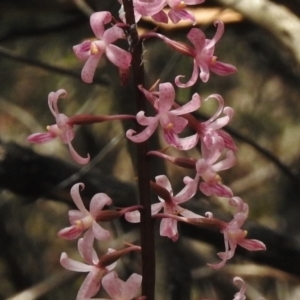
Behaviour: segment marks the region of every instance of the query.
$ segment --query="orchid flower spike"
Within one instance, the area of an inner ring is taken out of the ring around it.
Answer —
[[[225,265],[227,260],[231,259],[234,255],[237,245],[239,245],[244,248],[250,251],[255,251],[266,250],[265,244],[258,240],[254,239],[246,239],[247,231],[241,229],[248,216],[249,209],[247,204],[243,202],[241,198],[237,197],[234,197],[230,199],[229,203],[237,208],[237,211],[234,216],[232,221],[225,223],[221,231],[224,234],[225,252],[219,252],[218,255],[222,260],[220,263],[214,264],[207,264],[211,267],[215,269],[219,269]]]
[[[187,218],[203,218],[203,217],[188,210],[178,205],[187,201],[192,198],[195,194],[197,189],[197,185],[192,182],[184,187],[177,195],[173,196],[173,191],[170,183],[168,179],[165,175],[155,176],[156,183],[152,183],[152,187],[159,196],[159,203],[151,204],[151,214],[154,215],[158,213],[162,208],[165,214],[174,215],[179,215],[183,216]],[[170,218],[162,218],[160,226],[160,235],[169,237],[174,241],[178,240],[177,220]],[[125,214],[125,217],[128,222],[135,223],[140,222],[140,211],[133,211]]]
[[[215,45],[219,40],[223,34],[224,30],[224,24],[220,21],[216,21],[214,25],[218,27],[215,36],[211,40],[205,38],[204,32],[197,28],[192,28],[188,34],[187,37],[193,45],[195,47],[190,51],[191,56],[194,57],[194,63],[193,72],[191,77],[186,84],[180,82],[180,78],[185,76],[180,75],[175,78],[175,82],[178,87],[186,88],[191,86],[195,84],[197,79],[198,75],[203,82],[208,82],[210,75],[210,71],[211,71],[219,75],[228,75],[236,72],[237,70],[233,65],[227,64],[217,61],[217,57],[214,55]]]
[[[71,226],[63,229],[58,232],[58,236],[65,238],[70,240],[78,238],[83,232],[87,230],[86,235],[92,233],[94,237],[98,240],[102,241],[110,239],[110,232],[102,228],[97,222],[97,218],[101,213],[103,207],[112,203],[112,201],[107,195],[103,193],[99,193],[95,194],[91,200],[90,205],[90,211],[87,210],[84,205],[82,199],[80,195],[80,188],[83,189],[85,185],[82,183],[76,183],[71,189],[71,196],[78,210],[69,210],[69,218]]]
[[[118,39],[124,39],[125,35],[123,29],[115,25],[110,28],[106,30],[105,29],[104,25],[110,23],[112,19],[111,13],[107,11],[102,12],[97,12],[92,14],[90,18],[90,24],[93,31],[97,39],[95,40],[87,40],[80,44],[74,46],[73,50],[76,56],[81,60],[87,60],[82,70],[81,76],[83,81],[90,84],[93,80],[94,74],[98,64],[104,52],[108,59],[121,70],[125,71],[130,67],[131,59],[132,57],[130,53],[112,44],[114,42]]]
[[[188,122],[186,119],[180,116],[196,110],[200,107],[200,97],[196,92],[190,101],[184,105],[175,109],[171,110],[173,104],[175,99],[175,90],[171,83],[163,83],[159,85],[159,92],[150,92],[141,87],[139,87],[146,97],[152,104],[157,111],[157,115],[153,117],[146,117],[144,111],[139,111],[136,117],[138,123],[144,126],[147,126],[143,131],[137,134],[134,130],[131,129],[126,132],[126,136],[132,141],[138,143],[146,141],[153,133],[159,124],[160,124],[163,130],[163,136],[167,143],[181,150],[187,150],[192,148],[198,143],[198,137],[197,133],[191,136],[183,138],[179,138],[178,134],[181,133],[186,126]]]
[[[48,142],[58,137],[60,138],[62,142],[68,145],[72,157],[78,164],[87,164],[90,159],[89,155],[85,158],[82,157],[76,152],[71,143],[74,138],[75,133],[71,125],[68,123],[69,119],[66,115],[59,112],[57,103],[60,98],[64,98],[67,96],[67,92],[63,89],[59,89],[58,91],[54,92],[50,92],[48,98],[48,104],[51,112],[56,120],[56,124],[48,126],[47,127],[48,132],[44,133],[35,133],[31,135],[27,138],[27,141],[38,144]]]

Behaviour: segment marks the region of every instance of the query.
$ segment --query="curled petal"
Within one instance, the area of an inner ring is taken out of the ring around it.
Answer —
[[[129,129],[126,133],[127,138],[134,142],[138,143],[146,141],[153,133],[155,130],[157,126],[157,122],[158,121],[154,122],[144,129],[143,131],[138,134],[134,135],[136,132],[133,130]]]
[[[206,49],[213,48],[218,41],[219,41],[222,36],[224,32],[224,23],[222,21],[216,20],[218,21],[215,21],[214,25],[217,26],[217,30],[214,37],[212,38],[206,46]]]
[[[94,238],[93,232],[91,228],[89,228],[81,239],[78,240],[78,250],[80,254],[89,265],[95,265],[97,264],[99,260],[97,255],[95,249],[93,248]]]
[[[236,162],[236,158],[233,152],[232,151],[228,151],[226,154],[226,158],[224,160],[220,161],[212,166],[212,169],[216,172],[217,172],[231,168],[235,163]]]
[[[182,75],[178,75],[175,79],[175,83],[178,87],[182,88],[186,88],[192,86],[196,83],[198,76],[199,72],[199,68],[197,63],[196,60],[194,60],[193,71],[192,75],[188,82],[186,83],[185,84],[180,82],[180,77],[186,77]]]
[[[185,181],[186,186],[173,198],[174,203],[178,204],[183,203],[191,199],[196,193],[198,184],[198,179],[194,180]]]
[[[90,214],[88,210],[86,209],[84,205],[79,191],[81,187],[82,190],[85,187],[83,183],[77,183],[72,186],[70,193],[73,200],[75,204],[80,211],[86,215],[88,215]]]
[[[112,20],[112,16],[110,12],[106,11],[101,11],[103,12],[97,12],[92,14],[90,18],[90,24],[93,31],[95,35],[98,39],[102,39],[105,30],[104,25],[108,23]]]
[[[77,163],[82,164],[87,164],[90,160],[90,155],[88,154],[86,158],[81,157],[75,150],[70,142],[68,144],[70,153],[72,157]]]
[[[112,201],[110,197],[108,197],[108,195],[104,193],[96,193],[91,200],[90,205],[90,212],[92,216],[96,218],[99,213],[103,208],[105,206],[111,205],[112,203]]]
[[[243,279],[239,277],[234,277],[233,281],[235,285],[240,285],[241,287],[239,292],[238,292],[234,295],[234,299],[232,300],[246,300],[245,293],[246,289],[246,285]]]
[[[81,262],[79,262],[69,258],[67,254],[65,252],[61,254],[60,262],[63,267],[69,270],[79,272],[90,272],[93,268],[93,266],[88,265]]]
[[[48,96],[48,105],[54,117],[56,117],[59,113],[58,107],[57,104],[59,98],[63,98],[67,97],[67,93],[64,89],[60,89],[55,92],[50,92]]]
[[[201,99],[198,93],[195,93],[192,97],[192,98],[189,102],[178,108],[173,110],[172,111],[173,114],[178,115],[186,114],[192,112],[196,110],[200,107],[201,103]]]
[[[104,33],[102,39],[107,45],[112,43],[116,41],[118,39],[124,39],[125,37],[124,30],[119,27],[114,25],[110,28],[107,29]]]

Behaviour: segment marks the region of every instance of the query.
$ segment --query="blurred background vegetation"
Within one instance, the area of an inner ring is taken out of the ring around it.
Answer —
[[[136,203],[135,174],[128,150],[132,151],[123,137],[125,129],[132,125],[115,122],[78,127],[74,146],[84,156],[89,152],[93,161],[82,169],[73,163],[65,146],[58,141],[36,146],[29,145],[25,138],[32,133],[44,131],[46,126],[54,122],[47,105],[48,93],[63,88],[67,90],[69,97],[59,102],[60,110],[69,116],[80,113],[105,114],[134,113],[134,97],[130,86],[121,87],[118,81],[118,70],[104,58],[97,70],[94,84],[84,84],[79,77],[83,63],[77,60],[71,47],[93,36],[88,17],[79,1],[65,0],[1,0],[0,5],[0,248],[0,299],[75,299],[77,291],[84,277],[64,270],[59,263],[60,254],[64,251],[74,258],[78,258],[76,242],[67,242],[57,238],[56,233],[68,224],[67,212],[73,204],[68,191],[73,182],[85,182],[84,200],[88,203],[92,195],[98,192],[105,192],[112,197],[117,208]],[[268,250],[264,253],[249,253],[240,249],[235,257],[220,271],[209,269],[205,263],[217,261],[216,252],[223,251],[223,237],[217,232],[179,225],[180,239],[177,243],[157,237],[157,299],[232,299],[237,288],[231,283],[234,276],[239,275],[247,281],[247,299],[258,299],[259,294],[271,300],[300,300],[300,205],[299,201],[300,177],[300,103],[300,45],[294,38],[300,31],[300,4],[299,0],[254,1],[206,0],[205,4],[195,8],[199,27],[211,38],[215,34],[214,19],[225,21],[225,34],[217,45],[216,54],[221,61],[233,64],[238,68],[238,73],[227,77],[219,77],[213,74],[207,84],[200,82],[190,89],[177,91],[177,102],[182,103],[188,101],[193,93],[198,92],[204,100],[211,93],[219,93],[224,97],[226,105],[234,108],[235,115],[228,129],[239,148],[237,165],[221,177],[250,207],[249,228],[249,237],[260,239],[266,243]],[[144,42],[147,89],[157,80],[173,82],[176,75],[184,73],[188,77],[192,69],[191,59],[179,56],[160,41],[150,40]],[[98,245],[99,253],[106,251],[107,247],[117,248],[122,246],[123,241],[138,242],[137,228],[121,221],[103,225],[115,232],[113,241]],[[215,215],[227,221],[233,216],[221,199],[208,199],[199,193],[190,205],[197,212],[213,211]],[[153,159],[153,174],[159,174],[165,167],[176,192],[180,190],[186,170]],[[185,41],[191,24],[182,23],[177,26],[168,26],[158,30],[171,38]],[[134,256],[123,259],[118,268],[124,279],[133,271],[140,272],[139,258]],[[95,11],[110,10],[117,16],[118,1],[89,0],[86,4]],[[199,118],[212,115],[217,107],[212,101],[203,105]],[[157,26],[148,20],[141,20],[141,31],[151,30]],[[154,147],[163,147],[164,143],[153,138]],[[195,156],[200,155],[194,150],[189,153]],[[29,289],[30,294],[20,293]]]

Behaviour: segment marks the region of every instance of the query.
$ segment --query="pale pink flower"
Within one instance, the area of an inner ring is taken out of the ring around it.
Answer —
[[[151,205],[151,214],[154,215],[158,213],[162,208],[165,214],[174,215],[180,215],[189,218],[201,218],[203,217],[190,211],[178,205],[187,201],[192,198],[195,194],[197,189],[197,185],[191,181],[186,183],[186,185],[177,195],[173,196],[173,191],[170,183],[168,179],[165,175],[155,176],[156,181],[156,185],[151,185],[160,196],[159,197],[160,202]],[[162,218],[160,226],[160,235],[169,237],[174,241],[178,240],[177,220],[170,218]],[[127,221],[134,223],[140,222],[140,211],[131,211],[133,212],[126,213],[125,217]]]
[[[203,82],[207,82],[210,76],[210,71],[211,71],[219,75],[228,75],[236,72],[237,70],[233,65],[227,64],[217,61],[217,57],[214,55],[215,45],[219,40],[223,34],[224,30],[224,24],[220,21],[216,21],[215,24],[217,26],[217,30],[215,36],[211,40],[205,38],[204,32],[197,28],[192,28],[188,34],[187,37],[193,45],[195,47],[193,48],[188,47],[189,53],[194,59],[194,63],[193,72],[191,77],[188,82],[184,84],[180,82],[180,78],[185,76],[180,75],[175,78],[175,82],[178,87],[189,87],[195,84],[198,75]]]
[[[111,298],[113,300],[130,300],[134,298],[137,294],[138,293],[141,286],[142,278],[142,276],[138,274],[134,273],[128,278],[126,282],[118,278],[117,272],[113,271],[103,277],[102,282],[103,287]]]
[[[58,91],[49,93],[48,100],[48,104],[51,112],[56,120],[56,124],[48,126],[47,127],[48,132],[44,133],[37,133],[30,135],[27,139],[28,142],[39,144],[48,142],[58,137],[64,143],[68,145],[72,157],[78,164],[84,164],[88,163],[90,159],[89,154],[86,159],[82,157],[76,152],[71,143],[74,138],[75,133],[71,125],[68,123],[69,119],[66,115],[59,112],[57,103],[60,98],[64,98],[67,96],[67,92],[63,89],[59,89]]]
[[[200,184],[199,188],[205,195],[209,196],[214,195],[222,197],[226,197],[231,198],[233,194],[230,188],[222,184],[221,178],[218,174],[219,171],[225,170],[230,168],[234,165],[236,160],[234,155],[232,151],[228,150],[224,159],[218,160],[221,156],[222,152],[224,148],[224,143],[222,138],[218,137],[213,138],[213,142],[210,148],[207,148],[203,143],[201,146],[202,154],[202,158],[197,161],[196,166],[197,176],[201,177],[203,181]]]
[[[224,107],[224,100],[222,96],[217,94],[212,94],[203,101],[206,101],[213,98],[218,101],[218,108],[214,115],[205,122],[201,122],[196,125],[194,129],[198,132],[202,144],[203,142],[208,149],[212,146],[214,137],[218,136],[222,138],[224,143],[224,147],[233,151],[238,150],[233,140],[230,135],[221,129],[222,128],[227,125],[232,118],[234,113],[233,109],[230,107]],[[221,117],[222,112],[225,116]]]
[[[186,1],[178,0],[155,0],[151,1],[139,0],[134,0],[134,6],[135,16],[136,22],[139,21],[142,16],[150,16],[154,20],[158,22],[168,23],[169,19],[175,24],[182,20],[191,20],[195,26],[196,21],[194,15],[185,9],[187,5],[195,5],[203,3],[206,0],[184,0]],[[119,12],[119,15],[122,20],[125,21],[124,9],[123,4]],[[167,4],[170,8],[169,13],[165,13],[163,9]],[[119,2],[123,2],[119,0]]]
[[[110,271],[116,266],[117,262],[115,261],[111,264],[108,265],[101,263],[96,253],[96,252],[92,246],[93,242],[93,236],[89,234],[90,241],[86,242],[85,243],[83,239],[79,239],[78,244],[78,249],[80,254],[86,263],[79,262],[69,258],[66,252],[61,254],[60,262],[63,267],[69,270],[77,272],[88,272],[87,276],[83,282],[79,290],[77,295],[76,300],[80,300],[84,298],[90,298],[94,296],[99,290],[101,286],[101,281],[104,275]],[[109,249],[107,256],[116,251],[113,249]]]
[[[194,15],[186,10],[186,5],[197,5],[202,3],[206,0],[184,0],[186,1],[178,0],[166,0],[166,1],[170,8],[170,11],[168,12],[168,16],[171,21],[175,24],[176,24],[181,20],[190,20],[192,21],[194,26],[196,24],[196,20]]]
[[[73,49],[77,57],[81,60],[87,60],[82,70],[82,80],[87,83],[91,83],[93,80],[94,74],[98,64],[104,52],[108,59],[121,70],[126,70],[130,67],[131,59],[132,55],[128,52],[112,44],[114,42],[118,39],[124,39],[125,37],[124,31],[119,27],[115,25],[105,30],[104,25],[109,23],[112,19],[110,12],[105,11],[103,12],[97,12],[92,14],[90,18],[90,24],[93,31],[97,39],[98,40],[87,40],[80,44],[74,46]]]
[[[144,111],[139,111],[136,117],[138,123],[144,126],[147,126],[143,131],[137,134],[134,130],[131,129],[126,132],[126,136],[132,141],[138,143],[146,141],[153,133],[159,124],[160,124],[163,130],[163,136],[167,143],[181,150],[188,150],[195,146],[198,140],[198,134],[183,138],[179,138],[178,134],[181,133],[186,126],[188,122],[186,119],[179,116],[189,113],[198,109],[200,105],[200,97],[196,92],[190,101],[184,105],[175,109],[171,110],[173,104],[175,99],[175,90],[171,83],[163,83],[159,85],[159,92],[150,92],[141,87],[140,90],[144,93],[146,97],[152,104],[157,111],[157,115],[153,117],[146,117]]]
[[[86,234],[92,233],[95,238],[99,240],[106,240],[110,238],[110,232],[102,228],[97,222],[97,218],[101,213],[103,207],[112,203],[112,201],[107,195],[103,193],[99,193],[95,194],[91,200],[90,205],[90,211],[87,210],[84,205],[80,195],[80,188],[83,189],[85,185],[82,183],[76,183],[71,189],[71,196],[75,204],[79,210],[69,210],[69,218],[71,226],[63,229],[58,232],[58,236],[62,237],[66,239],[75,239],[80,236],[83,232],[87,230]]]
[[[208,264],[213,268],[217,269],[223,267],[227,260],[231,259],[234,255],[237,245],[239,245],[244,248],[250,251],[255,251],[266,250],[265,244],[258,240],[254,239],[246,239],[247,231],[241,229],[248,216],[249,209],[247,204],[243,202],[241,198],[237,197],[230,198],[230,204],[237,207],[237,211],[234,216],[232,221],[228,223],[224,223],[223,228],[221,231],[224,236],[225,248],[225,252],[219,252],[218,255],[222,260],[220,263],[214,264]]]
[[[246,293],[246,285],[243,279],[239,277],[234,277],[233,281],[235,285],[239,285],[241,286],[240,291],[235,294],[233,300],[246,300],[245,291]]]

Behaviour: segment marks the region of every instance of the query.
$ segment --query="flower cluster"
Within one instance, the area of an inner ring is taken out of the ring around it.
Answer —
[[[233,117],[233,108],[225,106],[224,98],[218,94],[212,94],[203,101],[216,100],[218,104],[217,110],[208,120],[200,122],[193,114],[202,106],[203,100],[198,93],[193,94],[190,100],[182,105],[176,104],[176,90],[171,82],[161,82],[156,92],[154,87],[148,90],[141,84],[137,87],[156,112],[153,116],[149,116],[147,111],[138,111],[135,116],[122,115],[116,116],[98,116],[82,115],[69,117],[59,112],[57,103],[60,98],[66,97],[67,93],[62,89],[50,93],[48,99],[49,107],[57,123],[47,127],[48,133],[35,133],[28,137],[28,141],[35,143],[45,143],[57,137],[69,147],[71,156],[77,163],[84,164],[89,162],[90,157],[83,158],[75,151],[71,143],[75,136],[73,126],[120,119],[134,118],[138,124],[145,127],[143,130],[129,129],[125,134],[130,141],[138,144],[147,142],[158,128],[162,130],[162,135],[166,144],[180,151],[185,151],[195,148],[199,150],[199,157],[176,157],[168,155],[163,151],[155,150],[149,151],[147,155],[155,155],[178,166],[194,170],[194,177],[183,177],[184,188],[175,195],[170,182],[166,175],[157,175],[154,181],[146,182],[158,197],[158,202],[148,206],[149,220],[160,218],[160,235],[171,239],[175,242],[179,237],[177,227],[179,221],[198,226],[210,226],[219,229],[224,237],[225,251],[217,253],[222,262],[207,265],[215,269],[223,267],[234,255],[237,245],[251,251],[266,250],[265,245],[261,241],[246,238],[247,232],[241,228],[247,219],[249,210],[248,205],[231,190],[223,181],[219,173],[233,167],[236,161],[235,154],[237,148],[232,138],[223,129]],[[62,253],[60,263],[68,270],[89,273],[78,291],[77,300],[89,299],[97,294],[102,285],[113,300],[130,300],[138,293],[143,277],[135,273],[130,276],[126,282],[122,281],[113,270],[119,258],[131,251],[148,251],[143,247],[132,245],[119,250],[108,249],[108,252],[99,258],[94,246],[95,241],[108,241],[111,237],[110,232],[98,223],[111,221],[124,215],[128,222],[136,223],[143,222],[147,206],[136,205],[118,210],[107,209],[112,204],[112,200],[107,194],[99,193],[93,196],[87,209],[88,203],[81,195],[81,189],[85,189],[83,183],[77,183],[71,189],[71,196],[78,210],[69,210],[70,226],[59,231],[58,236],[70,240],[84,236],[78,240],[78,250],[85,263],[70,259],[66,253]],[[119,68],[121,75],[129,72],[133,57],[131,53],[113,44],[119,39],[127,39],[132,50],[130,31],[136,27],[125,24],[127,2],[121,2],[120,16],[124,23],[117,22],[108,11],[93,13],[90,18],[90,25],[97,39],[87,40],[73,47],[76,56],[85,62],[81,75],[83,82],[92,83],[99,61],[104,55]],[[199,77],[202,82],[207,82],[210,77],[210,71],[220,75],[228,75],[237,72],[234,66],[218,61],[214,54],[215,46],[224,33],[224,24],[220,21],[216,21],[217,31],[212,39],[207,39],[204,33],[198,28],[192,28],[187,35],[190,44],[180,43],[155,32],[145,33],[136,44],[141,47],[140,41],[152,37],[160,39],[177,51],[192,58],[194,67],[191,77],[186,83],[182,83],[182,75],[176,74],[174,80],[176,88],[186,88],[194,85]],[[190,20],[195,23],[195,17],[186,9],[186,5],[200,5],[205,0],[133,0],[131,8],[136,21],[145,16],[149,16],[159,22],[167,23],[169,19],[174,23],[184,20]],[[202,216],[184,207],[199,192],[206,196],[220,197],[236,210],[231,221],[227,222],[214,218],[211,211]],[[245,285],[241,278],[235,277],[234,282],[242,283],[240,291],[236,294],[234,299],[245,299]],[[142,292],[141,299],[153,299]],[[192,130],[192,134],[185,136],[186,129]],[[147,275],[147,270],[143,270],[143,276]],[[145,154],[143,160],[149,159]],[[169,11],[164,9],[169,5]]]

